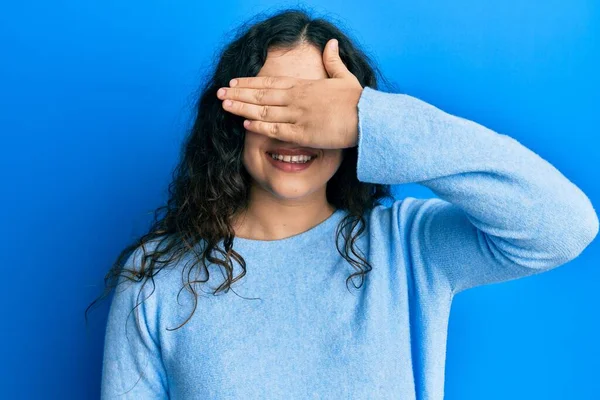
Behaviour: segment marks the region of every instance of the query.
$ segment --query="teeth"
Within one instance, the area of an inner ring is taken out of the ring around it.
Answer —
[[[313,158],[315,157],[311,156],[302,155],[298,156],[293,156],[285,155],[271,154],[271,157],[278,160],[285,162],[296,163],[305,163],[309,161]]]

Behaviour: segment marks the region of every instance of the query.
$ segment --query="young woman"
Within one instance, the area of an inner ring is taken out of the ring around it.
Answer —
[[[549,270],[576,258],[598,233],[598,218],[587,196],[548,162],[510,137],[444,111],[407,94],[379,92],[371,61],[336,26],[298,11],[286,11],[253,25],[227,46],[200,98],[195,123],[185,144],[164,214],[141,239],[124,250],[106,280],[118,285],[111,304],[105,342],[102,387],[103,399],[442,399],[448,318],[454,295],[471,287],[529,276]],[[389,184],[419,183],[431,189],[440,198],[394,200],[390,195]]]

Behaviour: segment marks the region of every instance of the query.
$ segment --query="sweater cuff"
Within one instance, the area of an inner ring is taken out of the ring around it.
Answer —
[[[357,104],[358,111],[357,166],[357,178],[362,182],[385,184],[391,184],[410,183],[399,181],[400,174],[390,173],[390,168],[395,167],[395,162],[391,159],[399,156],[399,150],[402,146],[402,142],[408,145],[409,138],[399,138],[402,132],[385,130],[389,125],[384,122],[392,117],[398,121],[406,119],[406,113],[415,106],[410,106],[410,96],[401,94],[383,92],[365,86]],[[395,98],[385,98],[391,96]]]

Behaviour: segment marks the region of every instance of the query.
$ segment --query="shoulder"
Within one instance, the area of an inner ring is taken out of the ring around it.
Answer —
[[[448,210],[448,201],[435,197],[422,199],[422,198],[407,197],[402,199],[395,200],[387,206],[382,205],[374,207],[368,218],[369,232],[369,244],[372,255],[377,254],[377,259],[389,262],[391,274],[399,274],[407,278],[420,294],[430,296],[437,296],[443,294],[442,298],[447,299],[450,292],[447,280],[439,270],[439,266],[433,253],[437,252],[441,244],[437,239],[440,235],[430,235],[431,231],[438,231],[443,237],[447,231],[439,231],[439,221],[436,222],[435,217],[441,211]]]
[[[432,209],[447,202],[443,200],[435,197],[422,199],[408,196],[402,199],[397,199],[386,205],[382,204],[374,207],[366,217],[368,224],[371,229],[388,230],[405,230],[410,229],[424,220]]]
[[[363,215],[366,225],[366,232],[361,237],[367,241],[371,252],[381,253],[388,252],[397,256],[411,252],[413,246],[420,246],[415,239],[422,237],[419,232],[423,231],[423,226],[427,225],[429,217],[432,213],[428,212],[445,201],[438,198],[430,198],[422,199],[409,196],[401,199],[393,199],[374,207]]]
[[[126,296],[130,301],[135,303],[146,302],[146,307],[156,307],[159,300],[169,293],[173,293],[175,286],[181,279],[181,273],[189,258],[188,252],[181,256],[175,257],[172,252],[167,251],[170,238],[166,236],[162,236],[150,240],[136,247],[127,258],[123,265],[123,269],[119,277],[116,293],[120,293],[120,296]]]

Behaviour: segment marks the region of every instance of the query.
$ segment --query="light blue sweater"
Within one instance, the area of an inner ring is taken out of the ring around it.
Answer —
[[[444,374],[448,319],[453,297],[467,288],[520,278],[549,270],[576,258],[598,233],[598,217],[587,196],[552,165],[514,139],[476,123],[445,112],[415,97],[379,91],[366,87],[359,100],[358,178],[362,181],[385,184],[419,183],[429,188],[440,198],[420,199],[410,197],[373,209],[366,217],[369,227],[357,243],[373,267],[359,291],[344,281],[355,269],[340,256],[335,245],[335,228],[345,214],[341,209],[308,231],[280,240],[264,241],[236,238],[233,246],[247,261],[247,274],[227,293],[214,296],[210,292],[224,280],[216,265],[210,266],[210,288],[200,285],[198,305],[191,320],[180,329],[169,331],[183,323],[193,309],[192,295],[182,287],[182,271],[188,272],[185,260],[160,272],[137,299],[141,283],[119,285],[111,304],[105,340],[102,386],[102,399],[410,399],[443,400]],[[139,262],[139,250],[128,259],[129,267]],[[132,308],[146,297],[138,308],[139,328]]]

